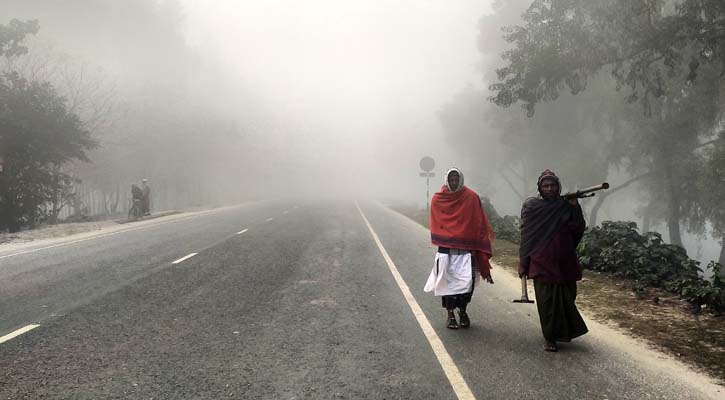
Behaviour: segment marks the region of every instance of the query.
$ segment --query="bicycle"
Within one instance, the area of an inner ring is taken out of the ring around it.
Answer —
[[[141,199],[136,198],[132,200],[132,204],[129,210],[128,215],[128,220],[132,222],[137,221],[137,220],[142,218],[143,214],[141,206]]]

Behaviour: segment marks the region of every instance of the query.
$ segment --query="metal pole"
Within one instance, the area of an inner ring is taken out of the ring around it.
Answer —
[[[429,208],[429,177],[427,177],[426,180],[427,185],[426,194],[426,211],[428,215],[430,213]]]

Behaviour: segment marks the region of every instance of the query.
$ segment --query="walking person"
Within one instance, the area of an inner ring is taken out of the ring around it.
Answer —
[[[128,217],[130,221],[133,217],[134,222],[137,219],[142,218],[143,214],[143,191],[139,186],[135,184],[131,184],[131,193],[132,203],[129,212]]]
[[[536,302],[543,335],[545,340],[544,350],[554,352],[558,350],[557,342],[567,342],[588,332],[586,325],[576,307],[577,283],[582,277],[582,268],[577,257],[576,248],[582,238],[585,228],[585,223],[581,207],[576,198],[568,199],[561,198],[561,184],[559,178],[551,170],[547,169],[539,176],[537,183],[539,196],[530,198],[524,202],[521,213],[521,231],[519,276],[534,279]]]
[[[464,185],[464,175],[455,167],[446,172],[445,183],[439,192],[435,193],[431,202],[430,221],[431,242],[438,247],[432,271],[424,288],[425,292],[433,292],[442,299],[442,305],[447,311],[447,327],[451,329],[466,328],[470,326],[470,319],[467,313],[467,306],[471,301],[478,274],[487,281],[493,284],[489,259],[492,255],[492,245],[494,234],[490,226],[479,196],[472,190]],[[454,316],[457,308],[459,313],[459,320]]]

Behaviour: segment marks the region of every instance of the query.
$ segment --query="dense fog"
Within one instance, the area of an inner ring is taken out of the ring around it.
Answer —
[[[476,21],[488,8],[487,2],[462,2],[453,8],[443,2],[422,6],[412,2],[383,3],[319,1],[315,2],[136,2],[91,1],[66,3],[51,1],[11,1],[4,11],[15,19],[38,19],[41,31],[33,39],[28,57],[60,57],[72,73],[88,70],[88,77],[114,93],[113,123],[95,132],[102,145],[93,161],[106,156],[123,137],[144,148],[122,149],[137,154],[121,157],[110,167],[125,181],[144,176],[163,186],[165,181],[203,180],[193,190],[211,191],[226,200],[227,191],[244,198],[251,193],[264,196],[289,195],[298,191],[317,192],[322,184],[339,193],[356,192],[378,196],[409,196],[419,187],[418,160],[426,153],[437,157],[440,166],[454,162],[435,114],[438,107],[461,87],[479,80],[474,67],[478,57],[475,47]],[[191,141],[207,142],[201,147]],[[64,79],[53,75],[51,82]]]
[[[323,200],[362,196],[425,207],[425,179],[420,177],[419,159],[429,155],[437,161],[430,192],[438,190],[447,167],[461,167],[468,185],[490,199],[500,214],[518,215],[523,199],[536,194],[536,176],[546,167],[560,174],[566,191],[610,181],[614,190],[600,205],[595,198],[582,200],[589,223],[607,220],[633,220],[643,229],[659,230],[668,241],[675,227],[665,207],[667,194],[653,173],[672,167],[686,178],[690,173],[661,161],[688,157],[645,152],[662,141],[641,134],[677,124],[662,108],[646,114],[638,101],[627,101],[628,91],[612,81],[609,70],[589,76],[584,91],[563,89],[556,98],[544,96],[532,114],[515,103],[506,108],[493,103],[491,85],[499,80],[496,69],[507,65],[501,55],[514,45],[503,38],[503,27],[524,24],[522,16],[532,1],[336,1],[86,0],[80,1],[2,0],[2,25],[13,19],[38,21],[39,32],[26,38],[27,54],[3,60],[3,68],[16,70],[29,79],[52,82],[99,144],[88,152],[89,162],[74,162],[68,171],[79,180],[74,185],[92,204],[93,214],[126,209],[130,184],[147,178],[155,194],[155,208],[164,209],[306,195]],[[713,234],[713,221],[684,201],[676,224],[689,255],[706,263],[721,256],[720,236]],[[690,143],[696,148],[722,132],[722,78],[708,79],[709,70],[702,66],[699,80],[681,90],[717,98],[715,109],[695,125],[678,128],[699,130]],[[662,150],[681,152],[679,135]],[[73,214],[70,205],[62,215]],[[690,97],[682,94],[681,106]]]

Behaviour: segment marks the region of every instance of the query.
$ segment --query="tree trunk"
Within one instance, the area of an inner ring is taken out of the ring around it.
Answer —
[[[680,211],[681,203],[680,194],[678,189],[678,183],[673,173],[674,172],[673,159],[669,149],[663,140],[662,145],[663,147],[661,151],[664,176],[665,194],[667,198],[667,223],[670,242],[672,244],[678,245],[682,247],[682,240],[680,231],[681,209]]]
[[[721,242],[721,251],[719,257],[718,262],[721,266],[720,270],[718,274],[720,278],[725,279],[725,237]]]
[[[11,217],[8,223],[8,230],[10,233],[14,233],[20,231],[21,225],[19,221],[11,216]]]
[[[105,189],[101,189],[101,196],[102,200],[101,204],[102,210],[103,215],[108,215],[110,212],[110,196]]]
[[[680,229],[681,212],[680,211],[680,197],[675,184],[672,179],[671,174],[668,173],[667,181],[668,189],[668,214],[667,219],[668,231],[671,244],[682,246],[682,241]]]
[[[20,215],[20,210],[13,204],[6,204],[6,207],[0,213],[0,220],[1,226],[6,227],[10,233],[14,233],[19,231],[21,227],[20,221],[19,221],[17,216]]]
[[[82,208],[84,192],[82,186],[76,183],[75,190],[75,194],[73,198],[73,215],[78,216],[82,215]]]
[[[682,247],[682,240],[680,230],[680,215],[679,208],[673,205],[670,210],[667,223],[668,223],[668,231],[670,239],[670,243],[673,244],[678,245]]]
[[[63,201],[64,200],[54,200],[52,206],[52,210],[49,216],[48,221],[49,224],[57,224],[59,217],[60,214],[65,205]]]
[[[620,185],[616,187],[612,188],[605,192],[600,192],[596,201],[590,213],[589,226],[596,226],[598,213],[606,198],[614,193],[623,189],[629,186],[633,183],[651,174],[651,171],[643,174],[633,177],[629,179]]]
[[[602,194],[602,195],[598,197],[596,201],[591,210],[590,215],[588,226],[592,227],[596,226],[598,221],[597,222],[598,212],[599,210],[603,204],[605,199],[606,199],[606,195]]]
[[[649,232],[650,230],[651,218],[649,213],[647,209],[645,209],[642,225],[642,233]]]
[[[112,215],[116,213],[117,212],[120,198],[120,185],[116,183],[116,188],[114,193],[113,194],[112,201],[110,204],[110,212]]]

